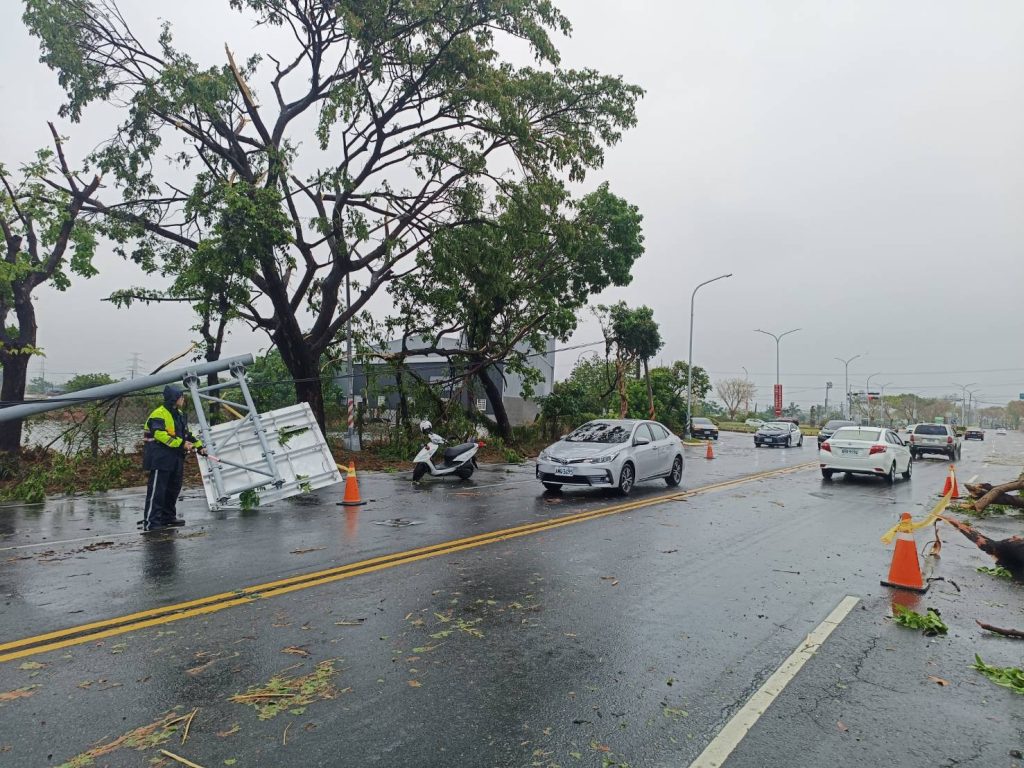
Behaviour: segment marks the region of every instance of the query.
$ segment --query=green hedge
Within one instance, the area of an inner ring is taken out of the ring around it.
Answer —
[[[756,427],[749,426],[740,422],[721,422],[718,426],[721,431],[737,432],[744,433],[752,433],[756,432]],[[819,432],[819,428],[805,425],[800,426],[803,435],[810,437],[816,437]]]

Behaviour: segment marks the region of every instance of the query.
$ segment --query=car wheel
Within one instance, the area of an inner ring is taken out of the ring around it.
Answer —
[[[950,450],[952,451],[947,452],[947,456],[951,462],[956,460],[956,451],[954,450]]]
[[[681,456],[677,456],[674,460],[670,474],[665,479],[667,485],[671,487],[678,486],[681,482],[683,471],[683,460]]]
[[[542,481],[543,486],[547,491],[556,492],[560,492],[562,488],[562,485],[557,483],[547,482]]]
[[[428,469],[424,463],[419,463],[414,467],[412,479],[413,479],[413,482],[417,482],[427,473]]]
[[[909,481],[911,479],[913,468],[913,458],[911,457],[908,461],[907,467],[906,471],[902,473],[902,477],[905,481]]]
[[[827,481],[831,481],[833,474],[833,470],[829,469],[822,469],[821,472],[823,479]]]
[[[623,465],[620,475],[618,490],[619,494],[624,496],[629,495],[632,490],[635,483],[635,471],[633,465],[628,462]]]
[[[913,459],[916,459],[918,455],[916,452],[912,451],[910,452],[912,460]]]
[[[798,447],[802,447],[803,445],[803,436],[802,434],[799,440]]]
[[[791,437],[788,437],[786,442],[786,446],[784,447],[791,448],[792,446],[792,441]]]
[[[887,483],[891,485],[895,483],[896,477],[896,463],[894,460],[889,471],[885,478]]]

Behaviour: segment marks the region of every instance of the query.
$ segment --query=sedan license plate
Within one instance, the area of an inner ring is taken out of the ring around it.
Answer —
[[[856,449],[848,448],[843,448],[840,452],[844,455],[856,455],[860,452]]]
[[[574,473],[572,468],[568,467],[557,467],[554,473],[558,476],[572,476]]]

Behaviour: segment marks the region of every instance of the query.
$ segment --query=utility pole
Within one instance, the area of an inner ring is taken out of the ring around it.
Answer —
[[[879,411],[880,415],[879,422],[879,426],[885,426],[885,421],[886,417],[884,397],[884,389],[892,384],[894,382],[888,382],[880,386],[879,399]]]
[[[845,416],[849,420],[852,412],[851,405],[851,400],[849,382],[849,373],[848,369],[851,362],[863,356],[866,353],[862,353],[847,359],[837,357],[833,358],[844,363],[845,376],[846,410]]]
[[[966,411],[967,389],[972,386],[976,386],[978,382],[971,382],[973,383],[966,384],[952,383],[956,386],[961,387],[962,391],[961,404],[961,426],[965,426],[964,420],[966,417]]]
[[[779,346],[782,338],[801,329],[797,328],[777,335],[773,333],[759,329],[755,329],[755,331],[772,337],[776,342],[776,368],[777,370],[774,396],[776,417],[780,417],[781,413],[780,408],[781,404],[780,400],[781,394],[780,369],[780,355]]]
[[[875,372],[868,376],[866,382],[866,387],[865,396],[867,400],[868,406],[868,422],[870,423],[872,419],[871,397],[870,386],[870,379],[880,374],[880,372]]]
[[[823,419],[827,421],[828,415],[828,408],[829,392],[833,385],[831,381],[826,381],[825,395],[824,412]]]

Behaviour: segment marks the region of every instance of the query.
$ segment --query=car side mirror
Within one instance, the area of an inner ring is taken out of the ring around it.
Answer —
[[[650,444],[650,440],[640,437],[635,439],[633,445],[636,446],[642,446]]]

